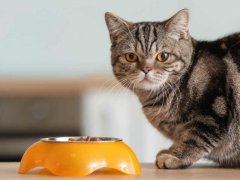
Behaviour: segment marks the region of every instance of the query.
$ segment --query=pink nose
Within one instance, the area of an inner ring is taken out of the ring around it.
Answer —
[[[145,67],[141,69],[145,74],[146,74],[152,70],[152,68],[150,67]]]

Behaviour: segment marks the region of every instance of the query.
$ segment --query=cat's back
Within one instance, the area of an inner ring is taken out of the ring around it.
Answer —
[[[198,53],[205,52],[210,54],[218,58],[223,59],[225,56],[229,55],[234,61],[240,70],[240,33],[236,33],[216,40],[214,41],[198,41],[196,46],[196,50]]]
[[[219,94],[224,97],[227,102],[225,103],[232,107],[227,107],[235,111],[236,109],[239,115],[238,119],[240,123],[240,33],[237,33],[230,35],[211,42],[205,41],[196,42],[195,61],[195,65],[193,65],[189,83],[188,83],[191,87],[191,92],[193,88],[196,88],[195,92],[201,92],[197,94],[208,94],[202,98],[205,103],[206,98],[210,99],[210,97],[216,98],[218,92],[222,92]],[[196,93],[195,93],[193,97],[196,98]]]
[[[238,67],[240,70],[240,33],[235,33],[235,34],[225,37],[219,40],[220,43],[221,41],[221,47],[224,51],[224,48],[231,56]]]
[[[202,83],[209,84],[208,89],[214,85],[216,87],[227,88],[224,86],[233,85],[239,85],[239,91],[237,90],[240,95],[240,33],[236,33],[231,35],[218,39],[214,41],[199,41],[195,42],[195,56],[193,64],[192,69],[191,75],[194,83],[188,83],[193,86],[194,84],[197,89],[201,87]]]

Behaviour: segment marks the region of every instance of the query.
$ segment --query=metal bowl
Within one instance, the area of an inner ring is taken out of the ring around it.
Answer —
[[[57,142],[74,143],[72,142],[77,143],[86,143],[84,142],[90,143],[88,142],[95,143],[112,142],[122,141],[123,140],[119,138],[105,137],[99,137],[83,136],[74,136],[70,137],[51,137],[39,139],[44,142]]]

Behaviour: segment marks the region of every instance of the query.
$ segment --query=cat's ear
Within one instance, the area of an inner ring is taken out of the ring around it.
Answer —
[[[189,37],[189,10],[187,9],[183,9],[178,12],[172,17],[168,20],[166,21],[165,26],[167,28],[167,32],[168,32],[170,36],[178,40],[183,38],[184,39],[188,39]]]
[[[128,32],[129,31],[131,26],[132,26],[132,23],[128,22],[125,20],[109,12],[106,12],[105,15],[105,20],[110,34],[110,38],[112,43],[116,42],[119,37],[123,34]]]

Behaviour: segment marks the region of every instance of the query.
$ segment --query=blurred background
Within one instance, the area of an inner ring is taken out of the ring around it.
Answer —
[[[141,162],[153,162],[156,154],[160,149],[169,147],[172,143],[166,139],[149,124],[141,111],[141,107],[136,97],[130,92],[118,86],[112,75],[110,61],[110,42],[108,33],[104,20],[104,12],[110,11],[130,21],[161,21],[167,19],[182,8],[189,8],[191,13],[190,26],[190,33],[195,39],[212,40],[240,30],[240,10],[240,1],[236,0],[226,1],[210,0],[140,0],[45,0],[0,0],[0,161],[18,161],[28,146],[42,137],[57,136],[76,136],[81,135],[104,136],[123,138],[133,149]]]

